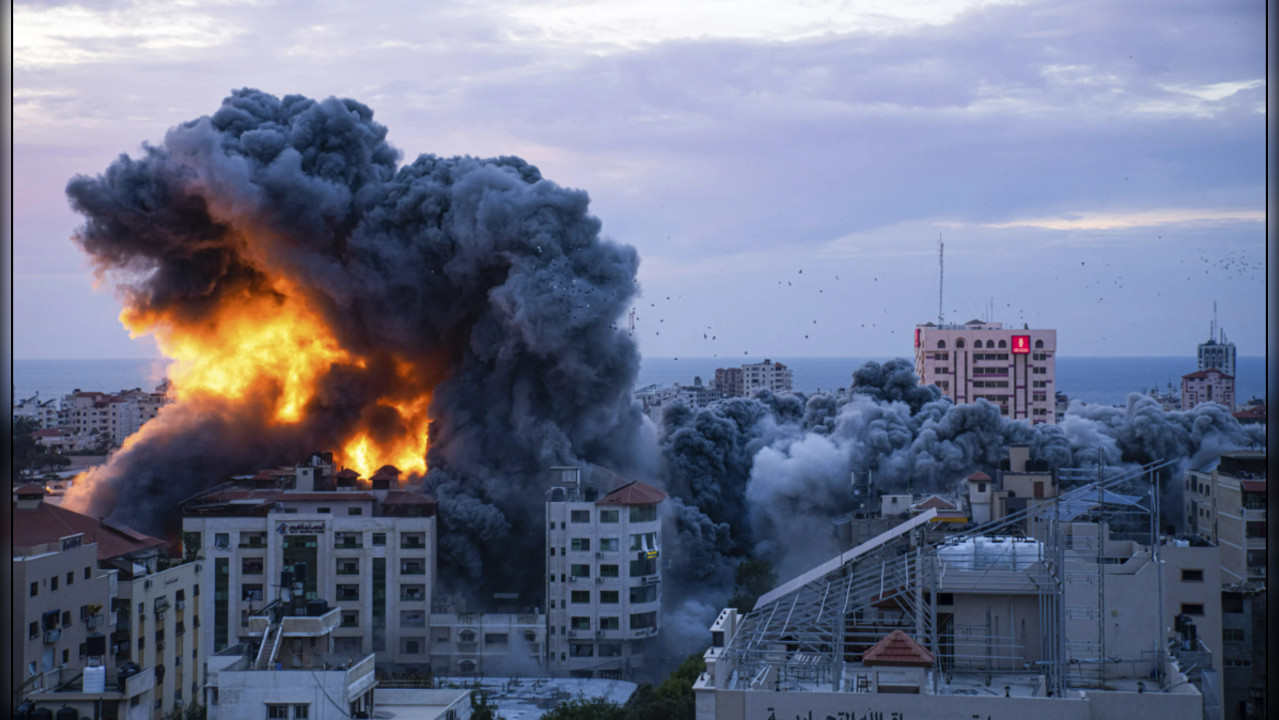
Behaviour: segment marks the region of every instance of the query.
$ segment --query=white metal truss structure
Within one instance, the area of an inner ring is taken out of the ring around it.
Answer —
[[[946,674],[983,674],[1017,672],[1044,676],[1048,691],[1060,697],[1068,687],[1100,687],[1105,681],[1105,637],[1103,629],[1105,542],[1109,527],[1158,553],[1158,492],[1155,475],[1172,464],[1168,460],[1091,483],[941,541],[925,542],[924,530],[932,516],[921,515],[761,596],[753,611],[746,615],[720,658],[735,664],[727,689],[783,690],[804,688],[841,692],[865,690],[865,679],[848,666],[859,661],[862,654],[894,629],[902,629],[931,651],[935,658],[933,681]],[[1036,666],[1011,668],[1006,661],[1024,652],[1011,627],[997,632],[990,622],[964,626],[938,624],[938,589],[943,585],[955,589],[970,588],[983,593],[1029,595],[1037,598],[1040,660]],[[1096,523],[1097,542],[1062,533],[1062,523]],[[1097,572],[1066,570],[1068,550],[1071,557],[1091,556]],[[984,566],[978,552],[984,543],[1002,553],[999,563]],[[1096,632],[1078,633],[1080,618],[1096,619]],[[972,566],[964,566],[964,553],[972,548]],[[1065,637],[1068,618],[1073,635]]]

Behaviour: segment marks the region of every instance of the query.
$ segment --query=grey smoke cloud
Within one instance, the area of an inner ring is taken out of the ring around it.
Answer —
[[[771,395],[721,401],[695,413],[681,406],[669,407],[664,414],[661,441],[665,468],[675,495],[689,501],[679,516],[683,525],[728,524],[734,543],[731,553],[693,537],[702,567],[729,566],[734,558],[749,553],[774,561],[785,578],[830,557],[836,550],[829,521],[853,509],[849,472],[872,473],[875,487],[885,492],[931,492],[948,490],[973,471],[997,469],[1012,444],[1028,444],[1032,459],[1045,461],[1050,467],[1095,466],[1099,446],[1109,466],[1133,467],[1157,460],[1174,460],[1175,468],[1159,477],[1166,504],[1163,522],[1178,522],[1181,477],[1187,468],[1201,466],[1225,450],[1264,444],[1265,428],[1240,425],[1222,405],[1202,405],[1189,412],[1165,412],[1150,398],[1133,393],[1126,408],[1072,405],[1061,425],[1027,425],[1002,416],[997,407],[983,400],[971,405],[955,405],[932,386],[921,386],[906,360],[870,363],[857,370],[850,398],[818,394],[806,399],[800,416],[792,410],[803,397],[779,398]]]

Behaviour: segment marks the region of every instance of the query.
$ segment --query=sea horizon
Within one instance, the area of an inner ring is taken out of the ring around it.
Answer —
[[[1181,375],[1197,370],[1197,362],[1194,356],[1111,356],[1057,355],[1056,391],[1064,392],[1068,397],[1092,404],[1124,405],[1130,392],[1167,391],[1169,382],[1178,393]],[[14,401],[38,395],[42,399],[61,397],[77,389],[110,392],[134,388],[151,389],[163,379],[169,360],[162,358],[52,359],[15,358],[13,362]],[[652,385],[692,384],[697,377],[709,384],[717,367],[732,367],[769,359],[784,363],[794,370],[794,390],[805,393],[832,392],[851,385],[853,371],[868,362],[885,362],[894,356],[783,356],[726,358],[693,356],[669,357],[642,357],[634,388]],[[1265,355],[1236,357],[1236,405],[1241,405],[1253,397],[1265,398]]]

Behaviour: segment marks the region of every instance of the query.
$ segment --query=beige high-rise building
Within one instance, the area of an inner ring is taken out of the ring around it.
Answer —
[[[939,326],[931,322],[915,326],[915,369],[921,384],[934,384],[957,403],[967,404],[984,399],[998,406],[1005,417],[1055,425],[1055,373],[1056,329],[1005,328],[1002,323],[972,320],[964,324],[947,324]]]

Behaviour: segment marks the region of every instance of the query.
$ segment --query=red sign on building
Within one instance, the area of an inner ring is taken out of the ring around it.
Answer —
[[[915,333],[915,347],[920,347],[921,330],[920,328],[916,328]]]
[[[1026,335],[1014,335],[1012,338],[1012,345],[1011,352],[1014,354],[1026,354],[1030,353],[1030,337]]]

